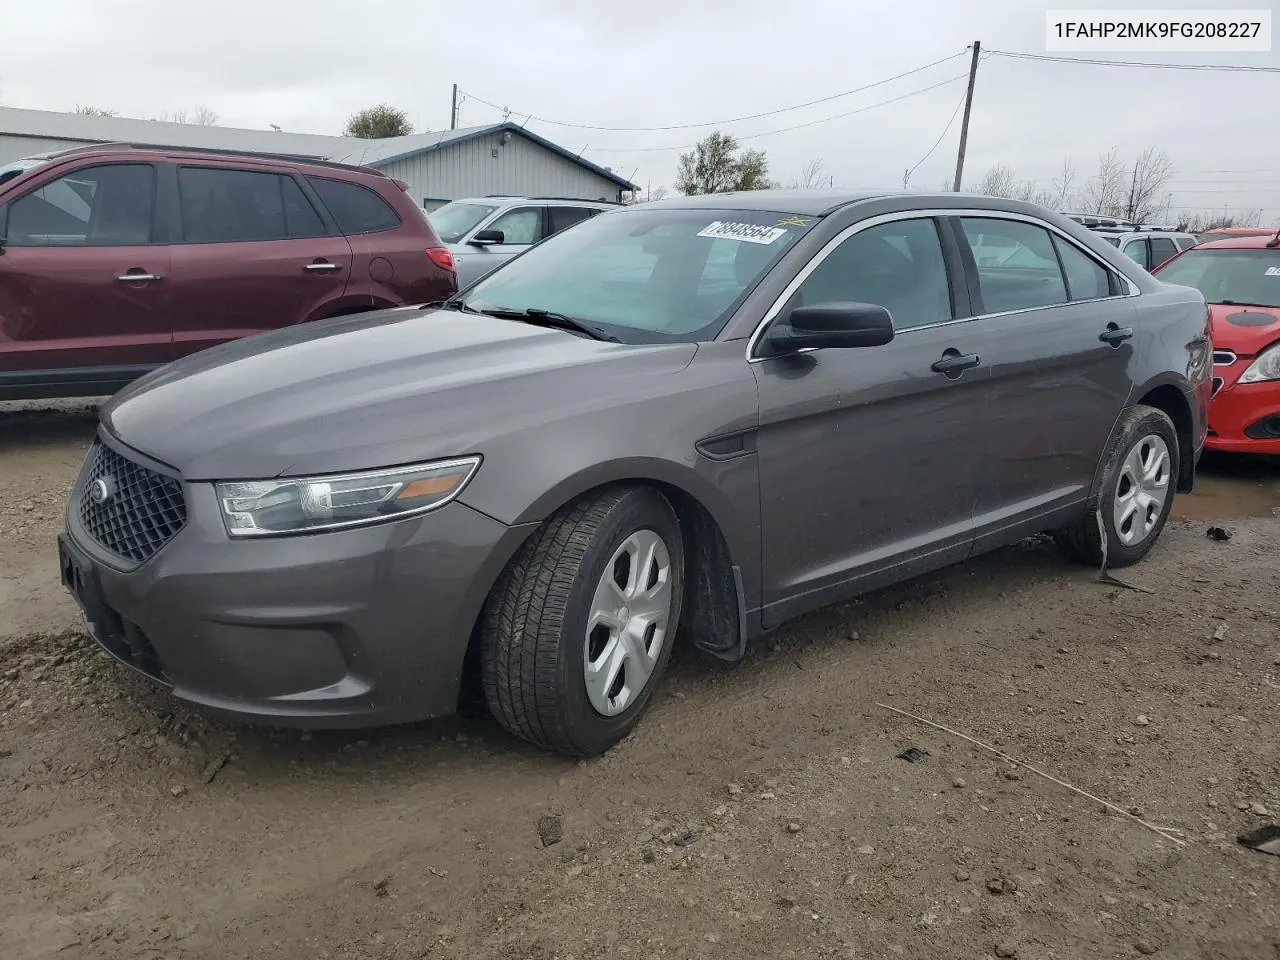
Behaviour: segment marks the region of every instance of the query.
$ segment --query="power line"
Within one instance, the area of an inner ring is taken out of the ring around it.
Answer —
[[[990,55],[1016,59],[1064,63],[1072,63],[1169,70],[1257,73],[1280,73],[1280,67],[1218,64],[1174,64],[1087,58],[1069,57],[996,50],[989,50]]]
[[[937,139],[923,157],[913,166],[907,170],[904,179],[904,186],[911,176],[936,150],[946,136],[968,98],[967,89],[965,94],[959,100],[954,111]]]
[[[694,123],[651,127],[617,127],[582,124],[556,120],[516,110],[508,112],[528,117],[526,122],[535,121],[551,125],[584,130],[612,132],[658,132],[684,130],[723,125],[748,120],[764,118],[829,102],[863,92],[921,72],[965,55],[969,48],[960,52],[929,63],[897,75],[846,91],[798,104],[759,113],[724,119]],[[507,111],[508,109],[481,98],[473,94],[467,94],[471,99],[497,110]]]
[[[790,126],[748,135],[734,136],[737,141],[751,140],[804,128],[841,119],[914,97],[967,78],[967,74],[954,76],[948,79],[887,100],[877,102],[849,111]],[[618,147],[591,148],[596,152],[633,153],[638,152],[668,152],[689,150],[694,148],[697,144],[676,145],[678,146],[622,148]]]

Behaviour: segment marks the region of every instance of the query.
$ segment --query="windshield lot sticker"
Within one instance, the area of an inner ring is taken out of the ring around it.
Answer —
[[[697,234],[697,236],[718,239],[727,239],[766,245],[771,244],[787,233],[787,229],[744,223],[717,221],[711,223]]]
[[[1266,269],[1265,274],[1267,276],[1280,276],[1280,267],[1270,267]]]

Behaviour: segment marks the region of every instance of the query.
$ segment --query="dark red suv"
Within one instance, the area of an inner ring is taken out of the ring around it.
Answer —
[[[458,289],[452,257],[402,183],[369,168],[232,153],[124,145],[77,148],[52,157],[0,185],[0,400],[110,394],[154,367],[207,347],[269,329],[332,316],[447,298]]]

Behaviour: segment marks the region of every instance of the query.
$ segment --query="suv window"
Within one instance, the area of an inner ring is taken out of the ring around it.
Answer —
[[[1144,238],[1127,241],[1120,251],[1146,269],[1151,265],[1148,254],[1147,240]]]
[[[556,233],[586,219],[600,211],[592,208],[562,207],[547,207],[549,221],[547,231],[547,236]]]
[[[402,223],[395,210],[373,190],[359,184],[322,177],[310,176],[306,178],[316,191],[344,234],[351,235],[379,232],[394,229]]]
[[[88,245],[101,246],[145,244],[151,242],[155,176],[150,164],[112,164],[74,170],[9,203],[6,231],[8,243],[17,246]]]
[[[926,217],[889,222],[854,233],[829,254],[802,283],[788,303],[788,308],[840,301],[864,302],[884,306],[891,314],[895,329],[900,330],[951,320],[953,316],[948,276],[935,221]]]
[[[538,242],[542,235],[542,208],[532,207],[523,207],[507,211],[485,227],[484,230],[501,230],[504,234],[503,245],[526,245]]]
[[[1048,230],[1027,222],[990,218],[962,218],[960,222],[963,234],[974,253],[984,313],[1000,313],[1065,303],[1068,299],[1066,283]],[[1000,248],[1003,254],[999,259],[980,256],[979,251],[993,246]]]
[[[1149,237],[1151,263],[1154,267],[1173,256],[1179,251],[1173,240],[1166,237]]]
[[[319,236],[325,233],[324,224],[296,182],[289,176],[254,171],[207,167],[180,167],[178,173],[178,180],[183,238],[187,243],[210,243],[264,241]]]
[[[1066,279],[1068,293],[1071,300],[1083,300],[1104,298],[1112,295],[1111,273],[1096,261],[1070,243],[1057,237],[1053,237],[1053,242],[1059,256]]]

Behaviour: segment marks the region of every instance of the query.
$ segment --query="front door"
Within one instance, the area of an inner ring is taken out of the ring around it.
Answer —
[[[1123,282],[1113,271],[1065,237],[1029,220],[996,215],[955,219],[959,242],[974,250],[993,239],[1010,253],[996,262],[984,263],[975,255],[974,312],[984,315],[973,322],[980,339],[976,346],[989,364],[991,380],[982,449],[986,473],[975,519],[979,548],[1007,540],[1010,530],[1029,523],[1028,534],[1074,510],[1090,495],[1097,467],[1113,427],[1131,392],[1130,366],[1134,309]]]
[[[323,220],[292,175],[225,167],[182,166],[176,170],[182,235],[173,248],[170,291],[175,356],[182,356],[226,341],[320,316],[342,299],[352,272],[352,251],[345,236],[330,235]]]
[[[50,178],[0,207],[0,232],[5,238],[0,263],[0,379],[11,382],[102,382],[105,393],[169,359],[170,336],[166,315],[170,248],[155,241],[156,173],[151,163],[89,165]]]
[[[753,361],[761,407],[758,454],[760,472],[765,626],[844,595],[963,559],[970,551],[988,370],[984,358],[971,349],[968,321],[967,294],[949,280],[961,273],[953,242],[944,247],[937,220],[916,216],[853,226],[846,238],[827,246],[803,272],[779,315],[796,306],[845,301],[874,303],[887,307],[893,318],[896,338],[885,346],[853,349],[821,349],[794,356]]]

